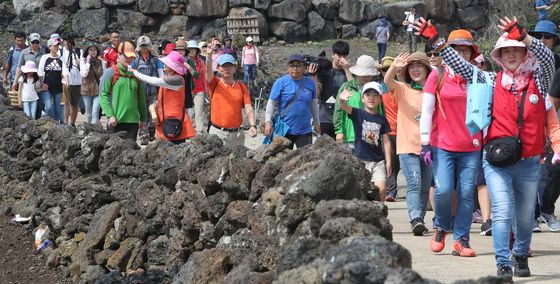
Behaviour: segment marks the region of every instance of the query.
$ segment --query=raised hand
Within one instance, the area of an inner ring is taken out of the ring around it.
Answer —
[[[347,88],[343,90],[344,91],[340,93],[339,98],[340,103],[345,104],[347,104],[349,99],[349,98],[353,95]]]
[[[422,17],[419,18],[419,19],[414,22],[413,27],[417,32],[415,34],[424,38],[424,39],[428,40],[430,44],[432,44],[439,38],[439,34],[437,30],[430,20],[427,21],[427,20]]]
[[[409,62],[411,54],[407,52],[403,52],[405,53],[400,53],[395,59],[392,64],[397,70],[403,70]]]
[[[501,19],[500,20],[500,24],[497,25],[497,27],[504,31],[508,33],[507,38],[519,41],[523,41],[527,36],[527,33],[525,29],[519,24],[518,19],[514,16],[512,21],[509,17],[505,17]]]

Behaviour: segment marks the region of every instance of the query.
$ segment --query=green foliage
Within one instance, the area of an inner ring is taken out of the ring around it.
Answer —
[[[64,33],[67,33],[72,31],[72,18],[71,16],[67,16],[64,22]]]

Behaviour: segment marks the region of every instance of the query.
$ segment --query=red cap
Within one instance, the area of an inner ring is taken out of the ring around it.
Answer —
[[[176,48],[176,44],[168,43],[170,44],[167,44],[163,52],[163,55],[167,56],[172,51]]]

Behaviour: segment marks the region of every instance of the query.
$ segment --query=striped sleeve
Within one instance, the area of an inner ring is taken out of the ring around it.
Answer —
[[[470,83],[472,83],[473,71],[474,66],[465,60],[450,46],[447,46],[441,50],[441,54],[446,64],[456,73],[461,77],[466,80]],[[478,72],[478,82],[483,83],[490,83],[494,87],[495,84],[496,74],[495,72],[486,72],[491,82],[486,82],[486,78],[483,72]]]

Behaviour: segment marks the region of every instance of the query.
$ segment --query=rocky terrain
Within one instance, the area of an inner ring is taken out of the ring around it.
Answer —
[[[268,148],[251,151],[243,147],[227,148],[214,136],[202,135],[179,147],[160,141],[143,149],[117,135],[109,136],[96,126],[82,125],[75,128],[65,125],[57,125],[47,119],[29,121],[22,113],[4,105],[3,97],[0,106],[0,131],[3,138],[0,144],[0,210],[5,215],[19,214],[33,218],[33,224],[49,227],[41,239],[54,243],[42,251],[49,267],[63,270],[66,276],[84,283],[208,283],[293,283],[297,280],[306,283],[380,283],[426,283],[421,277],[411,269],[411,256],[407,250],[392,241],[391,226],[387,219],[387,207],[377,202],[378,192],[369,182],[369,174],[358,160],[327,137],[318,140],[313,146],[293,151],[286,150],[286,141],[278,140]]]
[[[111,30],[120,30],[125,37],[136,38],[143,33],[157,37],[175,37],[181,35],[190,38],[207,38],[213,35],[224,35],[227,31],[227,17],[250,16],[258,16],[260,37],[264,39],[272,37],[289,42],[338,38],[348,39],[359,35],[366,36],[371,32],[378,18],[387,17],[398,32],[404,17],[403,11],[414,6],[420,15],[434,19],[447,28],[460,26],[474,31],[484,29],[490,22],[488,12],[498,0],[432,0],[410,1],[362,0],[214,0],[210,3],[205,0],[14,0],[12,1],[0,1],[0,29],[12,32],[18,31],[37,32],[44,36],[57,32],[72,31],[89,38],[95,38]]]

